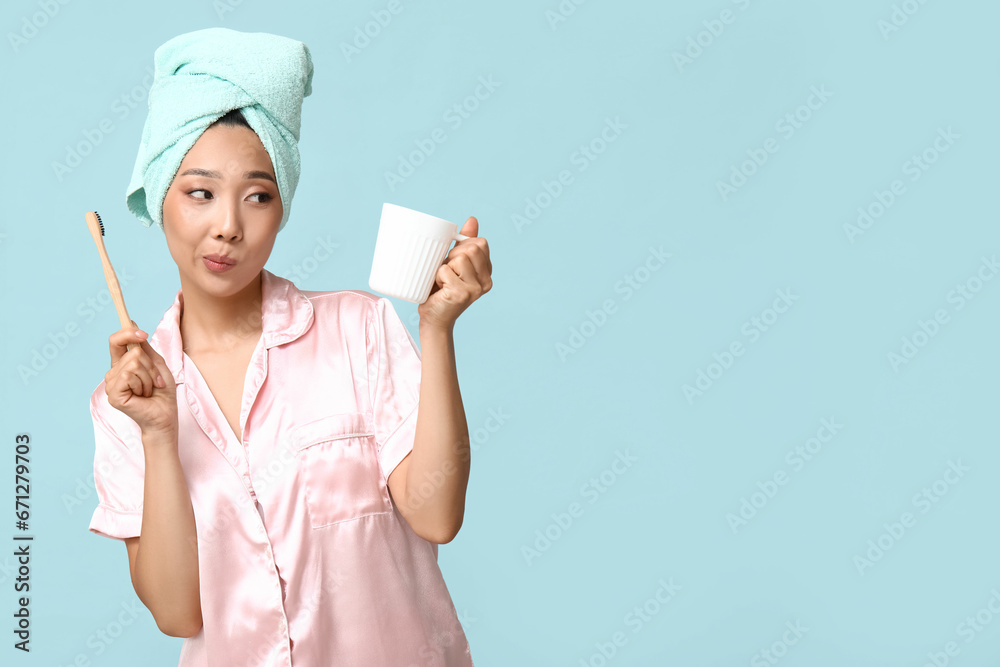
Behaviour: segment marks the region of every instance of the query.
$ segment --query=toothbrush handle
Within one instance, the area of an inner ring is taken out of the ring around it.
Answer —
[[[120,319],[122,328],[129,328],[133,326],[125,305],[119,282],[103,243],[103,237],[99,230],[96,215],[89,211],[86,215],[91,232],[100,255],[108,288]],[[127,350],[130,350],[138,344],[127,344]]]

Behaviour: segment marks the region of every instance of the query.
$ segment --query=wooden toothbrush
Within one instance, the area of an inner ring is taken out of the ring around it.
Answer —
[[[95,210],[85,214],[88,226],[100,254],[109,291],[119,316],[122,328],[132,328],[133,324],[128,314],[118,280],[109,258],[103,242],[104,230],[103,223]],[[127,345],[127,350],[140,346],[134,342]]]

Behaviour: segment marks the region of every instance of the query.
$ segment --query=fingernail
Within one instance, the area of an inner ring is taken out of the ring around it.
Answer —
[[[142,331],[136,331],[135,335],[139,338],[142,338],[146,336],[146,333]]]
[[[157,387],[163,387],[165,386],[165,382],[163,379],[161,375],[158,375],[155,382]]]

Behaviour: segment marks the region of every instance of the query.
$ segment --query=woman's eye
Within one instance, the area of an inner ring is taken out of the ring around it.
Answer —
[[[210,194],[207,190],[200,189],[196,189],[189,192],[188,194],[193,196],[195,192],[196,193],[199,192],[204,193],[209,196],[207,197],[197,197],[197,196],[194,198],[201,198],[206,199],[210,198]]]
[[[258,203],[265,203],[271,200],[271,194],[264,192],[255,193],[250,197],[263,197],[264,199],[258,201]]]

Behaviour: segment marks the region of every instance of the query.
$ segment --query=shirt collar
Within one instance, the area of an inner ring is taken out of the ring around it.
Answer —
[[[292,341],[303,335],[310,327],[314,319],[314,310],[309,298],[290,281],[262,268],[262,338],[265,349]],[[163,358],[178,384],[184,382],[182,341],[179,326],[180,313],[183,302],[182,290],[178,290],[172,306],[167,310],[149,342]]]

